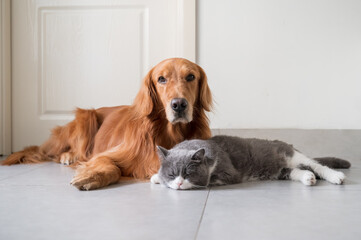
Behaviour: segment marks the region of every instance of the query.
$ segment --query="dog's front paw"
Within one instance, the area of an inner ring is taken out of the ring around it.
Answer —
[[[109,185],[118,182],[121,175],[120,169],[110,161],[107,161],[107,159],[99,159],[99,161],[91,161],[79,166],[76,171],[75,175],[70,183],[71,184],[81,190],[90,190],[95,189]]]
[[[159,175],[158,174],[154,174],[151,178],[151,180],[150,178],[151,183],[155,184],[159,184],[160,182]]]
[[[80,190],[89,190],[96,189],[102,186],[100,181],[96,179],[96,174],[93,174],[79,173],[75,175],[70,183],[71,184],[76,187]]]

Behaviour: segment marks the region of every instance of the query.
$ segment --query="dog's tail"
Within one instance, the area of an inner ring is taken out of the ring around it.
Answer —
[[[40,151],[40,147],[38,146],[31,146],[24,148],[24,150],[14,153],[7,157],[6,160],[1,163],[1,165],[9,165],[25,163],[38,163],[51,160],[48,157]]]
[[[319,158],[314,158],[314,160],[315,160],[322,165],[332,168],[336,168],[334,169],[340,168],[347,169],[351,167],[351,163],[348,161],[343,159],[332,157],[321,157]]]

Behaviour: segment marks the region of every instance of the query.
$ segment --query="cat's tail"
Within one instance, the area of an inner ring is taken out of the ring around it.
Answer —
[[[342,168],[347,169],[351,167],[351,163],[348,161],[343,159],[332,157],[321,157],[319,158],[314,158],[314,160],[315,160],[322,165],[332,168]]]

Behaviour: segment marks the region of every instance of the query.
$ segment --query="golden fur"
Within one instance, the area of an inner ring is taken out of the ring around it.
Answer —
[[[141,88],[132,105],[87,110],[81,109],[76,110],[75,119],[64,126],[59,126],[53,129],[50,138],[40,147],[34,146],[26,148],[9,156],[2,164],[9,165],[20,163],[37,163],[50,160],[70,164],[76,168],[76,174],[71,183],[78,188],[89,190],[109,185],[118,181],[121,176],[132,177],[140,179],[146,179],[156,173],[159,167],[159,162],[156,150],[156,145],[170,148],[183,140],[196,138],[205,139],[209,138],[211,134],[205,111],[210,111],[212,106],[212,98],[206,75],[201,67],[185,59],[175,58],[165,60],[157,65],[145,76]],[[188,101],[187,114],[191,115],[189,122],[170,122],[171,115],[170,101],[175,98],[183,98]],[[160,84],[157,79],[161,76],[167,79],[166,84]],[[187,82],[186,77],[193,73],[195,79]]]

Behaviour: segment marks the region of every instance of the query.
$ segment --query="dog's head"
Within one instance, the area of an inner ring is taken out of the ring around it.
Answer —
[[[207,83],[207,78],[203,69],[196,64],[181,58],[171,58],[161,62],[151,69],[144,79],[142,87],[135,100],[135,103],[143,115],[150,115],[155,111],[164,110],[168,121],[174,124],[179,122],[184,123],[188,123],[193,120],[194,112],[203,110],[210,111],[212,106],[212,96]]]

